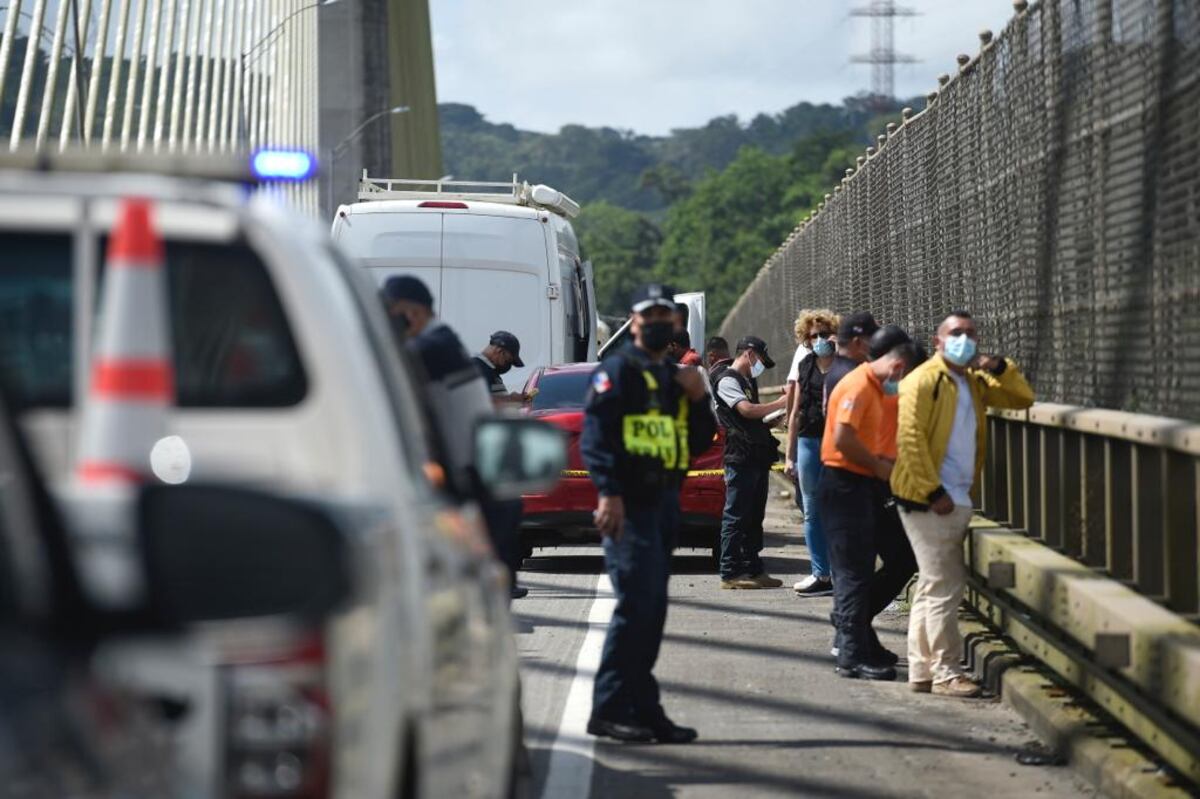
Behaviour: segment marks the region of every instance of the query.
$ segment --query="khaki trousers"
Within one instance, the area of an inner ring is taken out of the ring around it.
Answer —
[[[909,682],[945,682],[961,673],[963,642],[957,619],[957,612],[963,596],[967,574],[963,551],[963,543],[972,512],[971,508],[957,506],[948,515],[939,515],[930,511],[901,510],[900,517],[918,563],[918,577],[912,601],[908,634]]]

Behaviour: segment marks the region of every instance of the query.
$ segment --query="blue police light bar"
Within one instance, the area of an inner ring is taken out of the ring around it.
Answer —
[[[251,169],[255,177],[262,181],[304,181],[314,176],[317,168],[317,162],[314,156],[302,150],[286,150],[265,149],[254,152],[251,159]]]

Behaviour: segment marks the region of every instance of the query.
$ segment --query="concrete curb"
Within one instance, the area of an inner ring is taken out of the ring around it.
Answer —
[[[960,625],[966,639],[967,666],[976,677],[1021,716],[1043,742],[1066,759],[1072,768],[1106,795],[1115,799],[1186,799],[1200,794],[1175,781],[1170,772],[1118,724],[1047,669],[1021,653],[1013,644],[974,618],[961,618]]]

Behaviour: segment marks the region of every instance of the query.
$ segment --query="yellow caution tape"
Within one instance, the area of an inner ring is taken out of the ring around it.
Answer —
[[[710,469],[708,470],[692,470],[687,472],[686,477],[701,477],[724,476],[724,469]],[[589,472],[585,470],[563,470],[560,474],[564,477],[589,477]]]

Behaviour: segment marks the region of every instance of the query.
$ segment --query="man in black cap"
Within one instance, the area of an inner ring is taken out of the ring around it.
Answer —
[[[432,295],[421,279],[408,275],[389,277],[381,291],[385,307],[393,322],[401,326],[404,344],[420,361],[427,378],[425,385],[433,415],[445,447],[453,487],[460,495],[478,498],[498,558],[510,569],[510,588],[513,599],[525,596],[529,590],[516,585],[517,540],[522,505],[520,501],[502,501],[491,497],[485,486],[480,485],[474,470],[474,421],[493,412],[491,398],[476,366],[455,331],[439,319],[434,312]]]
[[[474,364],[488,385],[492,401],[498,408],[507,403],[523,401],[525,395],[521,393],[509,393],[501,377],[514,367],[525,367],[520,358],[520,343],[515,335],[507,331],[499,330],[491,335],[488,346],[473,358]],[[510,593],[512,599],[520,599],[528,595],[528,589],[519,585],[517,575],[522,561],[520,542],[520,527],[524,506],[520,499],[506,501],[496,501],[488,514],[488,520],[497,554],[510,573]]]
[[[606,568],[617,599],[595,680],[592,713],[587,732],[624,741],[687,743],[696,739],[697,731],[676,725],[665,715],[653,671],[659,650],[666,617],[671,556],[679,522],[679,490],[692,458],[710,448],[716,428],[702,375],[697,369],[668,362],[665,355],[673,333],[674,292],[669,286],[650,284],[635,292],[631,302],[633,343],[606,357],[592,375],[581,438],[581,454],[600,497],[594,519],[603,539]]]
[[[487,345],[480,354],[473,357],[478,369],[488,384],[494,402],[522,398],[522,393],[510,394],[501,377],[514,367],[523,368],[525,364],[520,357],[520,343],[516,336],[508,331],[500,330],[492,334]]]
[[[778,445],[764,418],[785,408],[786,398],[782,396],[772,403],[760,403],[757,380],[764,370],[775,366],[762,339],[754,336],[746,336],[737,343],[737,355],[731,363],[714,368],[710,375],[718,421],[726,432],[724,463],[726,492],[720,539],[720,588],[725,589],[758,589],[779,587],[783,582],[767,574],[759,554],[763,547],[763,524],[769,489],[770,468],[779,458]]]
[[[402,326],[405,345],[421,362],[427,378],[426,386],[457,483],[469,482],[469,471],[474,459],[473,421],[479,416],[491,413],[492,404],[478,371],[455,331],[439,319],[433,311],[434,298],[422,280],[410,275],[401,275],[388,278],[381,291],[385,307],[393,322]]]
[[[832,364],[826,375],[824,391],[826,411],[829,397],[840,380],[869,358],[869,342],[878,330],[879,326],[871,313],[863,311],[843,316],[837,332],[837,351]]]

